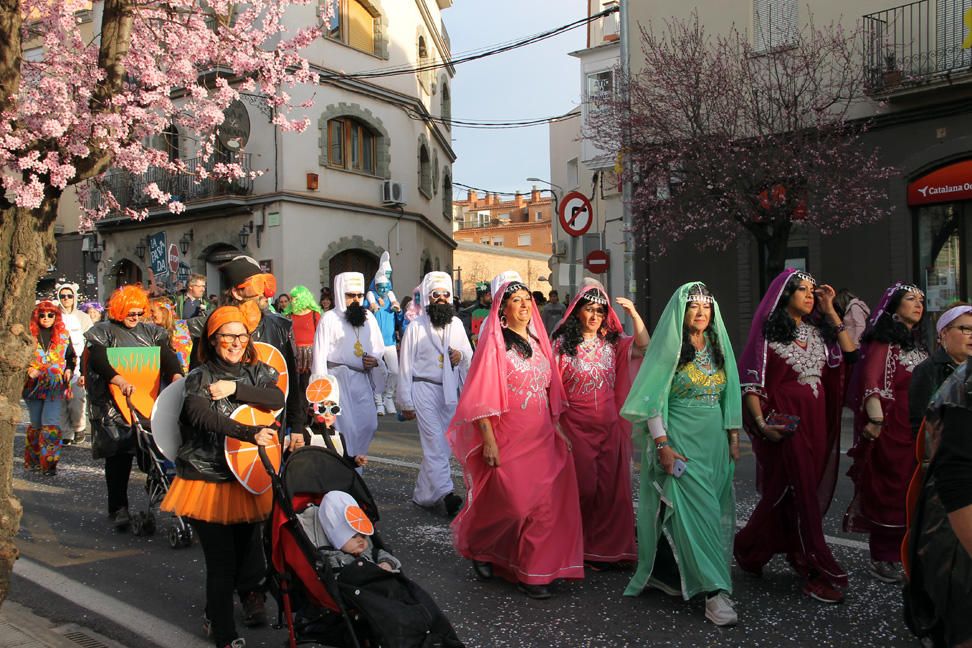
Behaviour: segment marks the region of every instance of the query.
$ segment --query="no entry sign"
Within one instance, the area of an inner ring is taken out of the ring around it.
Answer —
[[[604,250],[594,250],[588,254],[584,261],[585,268],[590,272],[596,274],[602,274],[608,271],[610,263],[610,255],[608,251]]]
[[[564,231],[571,236],[576,237],[581,236],[588,231],[593,221],[593,212],[591,204],[587,197],[577,191],[566,194],[560,204],[558,209],[560,224]]]

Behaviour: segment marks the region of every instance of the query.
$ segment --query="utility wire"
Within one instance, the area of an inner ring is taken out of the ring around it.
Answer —
[[[543,32],[506,43],[490,47],[480,51],[474,51],[460,55],[454,58],[417,66],[399,66],[355,73],[327,72],[321,74],[321,78],[342,79],[364,79],[388,77],[440,69],[476,60],[506,52],[551,38],[589,23],[618,11],[620,7],[614,6],[598,13]]]
[[[482,129],[491,129],[495,130],[506,129],[524,128],[561,122],[577,116],[577,114],[572,112],[563,115],[539,118],[504,120],[488,120],[456,119],[439,117],[428,115],[423,115],[411,109],[406,108],[405,112],[412,120],[427,121],[446,126],[454,126],[459,128]]]
[[[451,186],[476,191],[485,194],[508,195],[512,196],[523,195],[528,192],[522,191],[511,192],[490,190],[479,187],[472,186],[457,182],[453,182]],[[541,193],[546,191],[552,193],[549,189],[543,188],[537,188]]]

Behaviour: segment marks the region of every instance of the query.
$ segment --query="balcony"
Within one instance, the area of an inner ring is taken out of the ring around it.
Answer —
[[[968,48],[965,20],[972,20],[972,0],[921,0],[863,16],[865,81],[868,94],[889,98],[959,82],[972,82],[972,49]]]
[[[158,208],[158,203],[144,193],[144,189],[154,181],[163,192],[171,194],[173,199],[184,203],[223,196],[238,196],[251,194],[253,190],[253,180],[247,176],[231,180],[209,178],[200,182],[195,179],[197,170],[201,164],[208,172],[220,161],[212,158],[204,163],[201,158],[193,158],[185,161],[187,169],[185,173],[174,173],[155,167],[149,168],[145,173],[136,175],[125,171],[117,170],[108,171],[100,184],[109,190],[123,208],[139,209],[148,208]],[[239,163],[245,172],[251,172],[251,154],[247,153],[233,154],[233,159],[221,161],[227,162],[234,161]],[[102,201],[101,191],[93,186],[85,206],[90,209],[98,208]]]

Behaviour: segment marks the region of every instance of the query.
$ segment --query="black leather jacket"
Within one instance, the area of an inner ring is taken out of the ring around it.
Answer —
[[[283,393],[276,386],[278,375],[274,369],[264,363],[230,365],[218,360],[211,360],[192,370],[185,379],[186,395],[180,419],[180,428],[182,441],[176,461],[177,474],[183,479],[223,482],[235,479],[226,462],[224,451],[224,438],[229,436],[252,442],[260,428],[235,422],[230,417],[237,407],[244,404],[258,405],[268,409],[279,409],[284,407]],[[229,380],[237,383],[236,394],[213,402],[207,387],[218,380]]]

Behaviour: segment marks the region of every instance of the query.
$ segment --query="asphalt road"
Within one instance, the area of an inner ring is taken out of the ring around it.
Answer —
[[[734,628],[718,629],[704,619],[703,601],[686,602],[652,591],[636,599],[620,596],[629,575],[617,572],[589,573],[584,581],[555,584],[551,601],[531,601],[503,581],[477,582],[467,562],[454,553],[447,519],[414,506],[409,499],[421,456],[414,423],[385,418],[371,452],[374,459],[364,475],[382,510],[382,532],[411,577],[433,595],[470,648],[481,647],[750,646],[918,646],[902,621],[899,589],[876,581],[867,576],[867,552],[861,537],[846,536],[838,528],[849,498],[850,483],[843,475],[825,527],[837,559],[849,571],[851,584],[844,604],[826,606],[801,595],[800,584],[780,557],[774,560],[759,579],[734,569],[734,598],[741,622]],[[206,646],[201,630],[205,562],[198,544],[186,549],[171,550],[163,534],[142,538],[113,532],[107,520],[103,472],[86,445],[67,447],[57,476],[47,478],[17,470],[15,488],[26,509],[18,542],[23,558],[16,567],[10,598],[59,623],[76,623],[131,648]],[[738,518],[745,521],[756,500],[753,482],[754,461],[747,451],[736,469]],[[241,628],[249,646],[282,646],[287,633],[270,627],[254,630]],[[146,501],[137,470],[130,491],[133,509],[142,508]],[[23,434],[18,439],[17,452],[22,452]],[[276,606],[268,599],[268,609],[274,614]]]

